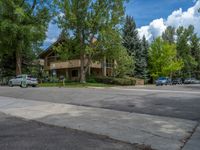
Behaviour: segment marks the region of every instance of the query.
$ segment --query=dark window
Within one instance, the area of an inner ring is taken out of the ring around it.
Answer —
[[[72,77],[78,77],[78,70],[72,70]]]

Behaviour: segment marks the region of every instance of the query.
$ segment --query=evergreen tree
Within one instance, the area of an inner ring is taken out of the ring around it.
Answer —
[[[129,54],[130,55],[134,57],[135,57],[137,47],[138,48],[139,48],[139,44],[140,42],[138,36],[138,31],[136,29],[136,24],[133,18],[134,17],[128,16],[126,16],[126,19],[125,24],[123,30],[123,45],[127,50]]]
[[[183,60],[184,65],[181,71],[180,72],[182,77],[192,77],[193,72],[197,65],[197,63],[192,55],[191,47],[190,42],[191,44],[191,38],[194,33],[194,27],[192,26],[187,27],[189,28],[185,28],[181,27],[177,29],[177,41],[176,45],[177,49],[177,57]]]
[[[142,54],[142,59],[143,65],[142,76],[145,80],[147,82],[149,78],[148,63],[148,54],[149,44],[144,35],[141,42]]]
[[[132,56],[135,62],[134,73],[133,75],[136,77],[141,78],[146,78],[147,76],[147,50],[148,48],[147,44],[146,39],[143,39],[142,41],[139,39],[138,32],[136,28],[136,25],[134,20],[133,17],[128,16],[127,15],[126,20],[123,30],[123,44],[124,46],[127,50],[129,54],[130,55]]]
[[[137,36],[138,36],[138,33],[136,29],[136,25],[134,20],[133,17],[130,16],[126,16],[125,24],[123,28],[123,45],[126,49],[129,55],[130,56],[131,56],[134,62],[135,63],[135,59],[136,52],[135,49],[137,49],[139,46],[139,40]],[[134,65],[132,69],[132,75],[134,76],[135,69],[135,65],[134,63]]]
[[[197,64],[193,71],[193,76],[195,76],[195,77],[200,79],[200,37],[199,39],[196,33],[192,35],[191,38],[190,46],[191,50],[191,54],[193,58],[194,58]]]
[[[175,43],[175,38],[174,40],[175,34],[175,28],[171,26],[168,26],[165,31],[162,35],[162,39],[165,41],[169,42],[170,44]]]

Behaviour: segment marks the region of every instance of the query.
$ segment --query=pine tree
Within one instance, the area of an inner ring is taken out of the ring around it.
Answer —
[[[162,35],[162,39],[165,41],[169,42],[171,44],[175,42],[175,38],[174,40],[175,34],[175,28],[171,26],[168,26],[165,31]]]
[[[191,38],[190,46],[191,50],[191,54],[192,56],[195,60],[197,64],[193,71],[193,76],[197,77],[195,78],[200,78],[200,37],[199,39],[196,33],[192,35]]]
[[[144,35],[141,42],[142,52],[142,59],[143,65],[142,76],[145,80],[147,82],[149,78],[148,63],[148,52],[149,46],[148,42],[145,37]]]
[[[177,40],[176,44],[177,50],[177,57],[183,60],[184,66],[180,72],[180,75],[185,78],[188,77],[192,77],[193,72],[197,65],[197,63],[192,55],[191,47],[190,42],[191,44],[191,38],[194,33],[194,27],[192,25],[187,28],[185,28],[181,27],[177,29]]]
[[[125,24],[123,30],[123,45],[127,50],[129,54],[130,55],[134,57],[135,57],[136,50],[139,46],[139,44],[138,31],[136,29],[136,24],[133,18],[134,17],[128,16],[126,16],[126,19]]]
[[[132,56],[135,62],[135,67],[132,69],[134,70],[133,73],[134,76],[140,78],[147,79],[148,75],[148,42],[147,42],[145,37],[144,36],[142,40],[139,39],[138,32],[136,28],[136,24],[132,16],[127,16],[123,30],[123,44],[124,46],[127,50],[130,56]]]

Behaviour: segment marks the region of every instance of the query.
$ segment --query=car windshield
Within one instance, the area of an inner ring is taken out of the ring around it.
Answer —
[[[16,76],[16,78],[23,78],[21,77],[23,76],[20,75]]]
[[[35,76],[29,75],[28,74],[28,78],[37,78]]]

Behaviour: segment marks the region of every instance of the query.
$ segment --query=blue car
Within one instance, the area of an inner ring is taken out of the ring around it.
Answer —
[[[166,77],[160,77],[155,81],[156,85],[156,86],[169,85],[173,84],[172,83],[170,78]]]

